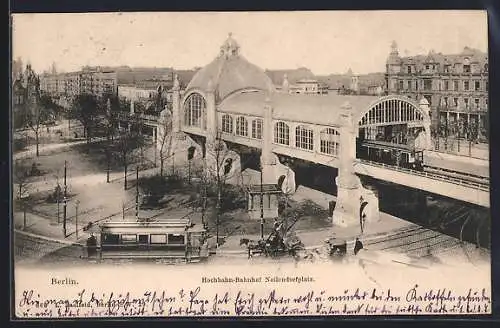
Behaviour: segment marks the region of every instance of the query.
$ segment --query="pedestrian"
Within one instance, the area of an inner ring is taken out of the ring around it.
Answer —
[[[92,232],[90,236],[87,240],[87,248],[88,256],[89,258],[93,257],[96,253],[97,245],[97,240],[93,233]]]
[[[273,229],[277,232],[279,227],[279,223],[277,218],[274,218]]]
[[[356,238],[354,250],[354,255],[357,255],[360,250],[364,248],[362,242],[358,239],[360,238]]]

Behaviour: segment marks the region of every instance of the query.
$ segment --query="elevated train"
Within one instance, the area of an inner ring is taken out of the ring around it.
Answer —
[[[471,172],[456,171],[451,169],[429,165],[424,161],[423,150],[417,150],[414,146],[378,140],[357,140],[357,158],[373,162],[389,165],[395,167],[399,167],[432,174],[451,179],[457,179],[463,182],[469,182],[486,188],[489,184],[489,177],[482,176]]]
[[[357,145],[357,157],[360,159],[376,162],[393,166],[401,167],[419,171],[424,171],[425,165],[423,155],[423,150],[417,150],[413,146],[405,144],[401,144],[379,140],[358,140]]]

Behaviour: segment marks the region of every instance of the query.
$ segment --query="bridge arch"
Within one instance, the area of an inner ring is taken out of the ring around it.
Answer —
[[[363,126],[382,124],[386,124],[404,122],[420,122],[423,127],[425,123],[430,122],[430,116],[428,112],[419,106],[419,104],[406,97],[394,95],[382,97],[369,105],[359,116],[358,125]]]
[[[407,97],[391,95],[379,99],[368,106],[357,118],[357,142],[356,157],[362,159],[398,166],[419,167],[422,163],[422,151],[430,147],[430,119],[428,102],[423,100],[418,104]]]

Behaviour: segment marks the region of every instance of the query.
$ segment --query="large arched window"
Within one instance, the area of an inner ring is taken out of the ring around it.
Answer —
[[[337,157],[339,154],[339,144],[340,146],[339,139],[340,135],[339,132],[332,128],[327,128],[322,130],[320,134],[320,152],[325,154],[332,155]]]
[[[248,122],[245,117],[241,116],[239,116],[236,120],[236,134],[242,136],[248,136]]]
[[[185,125],[189,126],[202,127],[202,116],[205,112],[206,108],[206,103],[203,97],[199,94],[194,93],[190,95],[187,99],[184,104],[184,119]]]
[[[254,119],[252,122],[252,138],[258,139],[262,139],[263,120],[261,119]]]
[[[222,131],[226,133],[233,133],[233,120],[232,116],[228,114],[224,114],[222,117]]]
[[[278,122],[275,124],[274,135],[274,142],[278,144],[289,145],[289,127],[286,123],[282,122]]]
[[[300,126],[296,127],[296,147],[308,150],[313,150],[313,130],[310,129],[304,126]]]

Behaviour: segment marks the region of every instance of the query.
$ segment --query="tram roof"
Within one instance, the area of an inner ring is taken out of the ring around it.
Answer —
[[[264,106],[267,97],[269,97],[270,103],[273,108],[273,118],[277,120],[290,121],[322,125],[337,125],[340,121],[341,106],[347,102],[351,105],[354,118],[360,119],[362,114],[368,109],[370,105],[380,98],[376,96],[343,95],[333,94],[317,94],[319,95],[302,94],[272,93],[268,96],[265,92],[243,92],[234,94],[223,101],[218,107],[219,111],[245,115],[258,116],[263,116]]]
[[[160,227],[156,226],[134,227],[128,227],[113,226],[109,227],[102,227],[101,230],[102,233],[123,234],[180,234],[198,232],[203,232],[207,231],[202,227],[193,226],[187,229],[182,227]]]
[[[148,223],[128,222],[108,222],[100,225],[101,232],[114,233],[132,234],[137,233],[173,233],[198,232],[204,232],[205,230],[202,226],[198,225],[188,226],[190,225],[170,224],[166,224],[163,222],[152,222]]]

